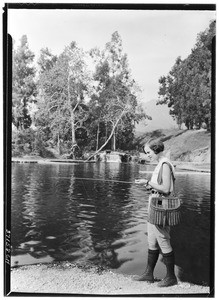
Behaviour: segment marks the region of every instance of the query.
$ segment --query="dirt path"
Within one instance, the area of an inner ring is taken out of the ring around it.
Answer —
[[[209,295],[209,287],[195,285],[187,283],[178,282],[178,285],[165,288],[158,288],[156,283],[151,284],[144,282],[139,282],[133,281],[132,276],[125,276],[120,274],[116,274],[110,271],[106,271],[98,272],[98,270],[93,268],[85,270],[69,263],[65,263],[60,265],[53,264],[43,265],[33,265],[16,268],[11,270],[11,292],[42,293],[51,293],[70,294],[74,295],[78,294],[91,295],[148,295],[152,294],[162,295],[175,294],[177,295],[184,294],[204,294]]]

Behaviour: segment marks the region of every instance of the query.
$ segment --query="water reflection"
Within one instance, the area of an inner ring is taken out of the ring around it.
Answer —
[[[198,175],[183,175],[178,176],[178,191],[180,187],[184,186],[182,197],[184,203],[182,211],[182,224],[172,230],[173,244],[174,248],[176,251],[176,263],[179,267],[179,278],[183,281],[188,281],[206,284],[209,282],[210,272],[209,266],[210,256],[210,209],[211,205],[210,188],[210,176],[197,174]]]
[[[22,264],[68,260],[75,261],[91,262],[99,266],[113,268],[117,273],[132,274],[139,274],[143,271],[147,257],[147,214],[148,196],[144,189],[131,183],[137,178],[151,175],[141,171],[151,171],[153,167],[130,164],[105,163],[95,164],[82,164],[42,165],[34,164],[12,165],[12,264]],[[181,195],[183,199],[183,223],[172,230],[172,242],[176,252],[176,262],[179,279],[196,283],[209,283],[210,231],[210,175],[178,174],[176,189]],[[161,278],[164,274],[163,265],[159,262],[155,270],[155,275]],[[84,180],[80,178],[85,178],[93,180]]]
[[[89,246],[86,240],[87,247],[82,247],[86,253],[88,251],[87,259],[104,267],[117,268],[126,260],[118,260],[116,251],[115,250],[119,246],[113,243],[122,238],[122,232],[125,230],[124,217],[129,219],[130,211],[125,204],[129,202],[129,190],[130,184],[125,184],[125,186],[116,182],[85,181],[81,180],[77,185],[75,182],[75,178],[79,177],[80,174],[74,173],[71,178],[71,182],[69,190],[70,199],[76,197],[75,201],[80,201],[78,208],[78,215],[81,220],[83,220],[83,227],[89,237]],[[103,164],[98,164],[95,169],[95,178],[110,179],[131,181],[131,172],[127,172],[128,165],[116,164],[103,166]],[[119,174],[124,174],[124,178],[119,177]],[[73,206],[73,211],[76,209]],[[122,171],[121,168],[125,168]],[[84,236],[84,234],[79,235]]]

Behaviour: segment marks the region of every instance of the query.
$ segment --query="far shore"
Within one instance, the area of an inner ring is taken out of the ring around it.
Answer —
[[[97,161],[93,160],[87,162],[84,160],[63,159],[56,158],[52,159],[47,158],[35,157],[31,156],[27,156],[25,157],[12,157],[12,162],[15,163],[33,163],[44,164],[48,163],[49,164],[64,164],[85,163],[94,163]],[[201,172],[210,173],[211,169],[211,167],[210,163],[200,162],[180,161],[175,161],[173,162],[176,168],[181,170],[197,172]],[[152,165],[156,165],[153,163],[147,163],[145,164]],[[119,162],[114,162],[117,163]]]

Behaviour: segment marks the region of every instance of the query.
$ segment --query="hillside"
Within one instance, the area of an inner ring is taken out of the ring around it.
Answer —
[[[159,129],[161,130],[157,130],[150,132],[146,133],[138,137],[138,141],[139,145],[143,145],[145,142],[151,138],[159,138],[163,140],[165,147],[165,154],[170,157],[174,161],[181,161],[203,163],[210,163],[211,157],[211,133],[204,130],[178,130],[174,129],[170,130],[163,130]]]
[[[156,99],[154,99],[150,101],[145,103],[141,103],[147,115],[151,116],[153,120],[145,120],[136,125],[136,135],[138,136],[144,133],[162,128],[165,129],[170,129],[177,128],[177,124],[176,123],[170,115],[169,113],[169,109],[167,105],[156,105]]]

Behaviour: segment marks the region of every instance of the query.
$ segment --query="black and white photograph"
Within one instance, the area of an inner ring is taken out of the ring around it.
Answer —
[[[216,4],[118,4],[4,3],[3,11],[4,177],[4,296],[76,296],[195,297],[214,297],[215,213],[215,136]]]

